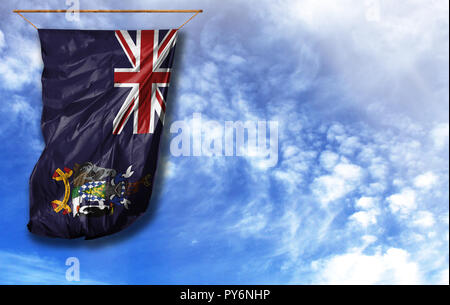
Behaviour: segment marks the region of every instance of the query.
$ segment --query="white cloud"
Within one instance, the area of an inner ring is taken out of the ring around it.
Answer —
[[[335,176],[328,175],[326,176],[322,176],[315,179],[314,183],[313,190],[316,195],[322,203],[328,203],[340,198],[345,195],[349,192],[355,188],[352,185],[346,184],[345,180],[339,177]]]
[[[365,235],[361,237],[361,238],[364,242],[363,248],[361,249],[365,249],[368,246],[376,241],[377,241],[377,237],[372,235]]]
[[[355,189],[361,182],[363,171],[360,167],[354,164],[344,163],[339,163],[334,167],[332,175],[327,175],[321,176],[315,179],[312,186],[313,191],[320,201],[324,204],[334,201],[344,196]]]
[[[350,219],[355,221],[359,223],[362,227],[367,227],[370,225],[375,224],[377,223],[376,214],[374,210],[369,210],[371,211],[360,211],[355,213],[350,216]]]
[[[355,207],[362,210],[355,213],[351,215],[349,219],[357,223],[363,227],[363,228],[367,228],[369,226],[377,223],[377,217],[380,213],[376,205],[376,199],[372,197],[362,197],[355,202]]]
[[[410,260],[410,256],[408,252],[402,249],[394,248],[390,248],[384,253],[377,253],[373,255],[367,255],[360,252],[356,251],[334,256],[330,258],[313,262],[313,267],[317,272],[317,277],[315,282],[322,284],[364,284],[368,285],[373,284],[418,284],[421,280],[417,263]]]
[[[31,106],[26,100],[26,99],[21,96],[16,95],[8,102],[8,107],[6,108],[10,109],[10,111],[14,118],[20,117],[24,120],[29,120],[31,121],[36,119],[39,115],[37,111],[33,108]]]
[[[375,199],[372,197],[362,197],[358,199],[356,203],[356,207],[363,209],[370,209],[374,207],[375,205]]]
[[[176,164],[174,162],[170,161],[165,161],[164,176],[165,177],[168,179],[169,179],[175,175],[176,171]]]
[[[286,170],[275,170],[274,173],[274,177],[283,182],[283,184],[288,190],[291,194],[295,189],[301,185],[303,180],[303,176],[299,173],[294,170],[284,169]]]
[[[351,155],[356,152],[355,151],[361,147],[358,137],[354,136],[353,136],[345,138],[343,141],[342,141],[340,146],[339,149],[340,152],[345,155]]]
[[[0,111],[0,115],[6,119],[0,120],[0,135],[9,133],[15,130],[15,136],[23,134],[30,138],[26,143],[35,151],[41,151],[43,147],[41,139],[37,134],[40,131],[38,127],[39,118],[39,114],[38,110],[31,106],[28,100],[21,96],[17,95],[13,95],[4,101],[4,106]]]
[[[17,52],[3,52],[4,55],[0,57],[0,77],[4,89],[17,90],[22,89],[24,85],[32,83],[38,84],[40,81],[40,69],[42,65],[42,60],[41,60],[39,47],[36,41],[29,40],[18,37],[12,39],[11,44],[21,51],[19,57]]]
[[[327,139],[330,141],[337,141],[339,142],[345,139],[346,137],[345,131],[344,127],[340,124],[338,123],[334,123],[329,129],[327,133]]]
[[[447,123],[442,123],[444,124],[440,124],[434,128],[431,132],[431,136],[434,143],[434,145],[437,149],[441,149],[445,147],[447,145],[448,147],[449,137],[449,124]]]
[[[375,179],[380,180],[384,180],[387,175],[389,170],[387,165],[384,159],[379,157],[374,157],[371,161],[369,168],[370,175]]]
[[[449,269],[447,268],[446,270],[442,270],[440,273],[440,275],[439,284],[444,285],[449,285]]]
[[[413,218],[413,223],[414,225],[426,228],[432,227],[435,223],[435,221],[434,217],[432,213],[428,211],[420,211],[416,213]]]
[[[431,172],[428,172],[418,176],[414,179],[414,185],[419,188],[429,189],[430,188],[437,182],[437,176],[435,175]]]
[[[286,145],[286,144],[282,146],[281,151],[283,155],[283,159],[281,163],[278,167],[274,169],[273,173],[275,178],[282,181],[287,190],[291,193],[301,188],[303,184],[304,180],[304,175],[308,173],[311,170],[312,164],[317,155],[318,154],[314,151],[304,149],[300,149],[292,145]],[[285,143],[289,143],[291,141],[284,141]]]
[[[396,213],[398,212],[402,214],[407,214],[416,208],[417,204],[416,203],[416,193],[411,189],[403,189],[400,193],[394,194],[388,197],[387,200],[388,201],[390,205],[389,206],[392,212]]]
[[[447,1],[412,1],[404,2],[345,0],[339,2],[328,0],[318,2],[313,0],[295,1],[287,1],[274,5],[268,16],[272,18],[274,31],[282,31],[288,35],[297,35],[299,27],[315,38],[312,43],[319,39],[321,48],[317,50],[328,58],[323,65],[328,68],[327,87],[331,83],[338,85],[341,94],[348,94],[348,99],[335,104],[342,108],[342,103],[352,104],[356,108],[366,111],[370,105],[377,105],[376,110],[368,112],[368,119],[392,126],[400,124],[407,128],[411,125],[404,125],[400,117],[409,117],[414,122],[426,123],[432,120],[448,120],[448,34],[448,15],[449,7]],[[309,40],[307,35],[302,44]],[[285,6],[289,6],[290,10],[284,10]],[[326,107],[332,106],[327,101]]]
[[[322,166],[323,167],[328,170],[332,170],[335,166],[337,163],[339,159],[339,157],[336,153],[329,151],[323,151],[320,156],[320,162]]]
[[[283,150],[283,154],[285,158],[290,158],[294,156],[299,153],[299,151],[298,147],[291,145],[290,145]]]
[[[5,43],[4,35],[2,31],[0,29],[0,50],[4,47]]]
[[[344,178],[347,181],[359,181],[360,178],[361,180],[362,175],[362,171],[361,167],[358,166],[353,164],[339,163],[334,169],[335,174],[340,177]]]

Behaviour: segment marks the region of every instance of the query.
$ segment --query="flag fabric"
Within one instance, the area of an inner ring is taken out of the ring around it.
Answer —
[[[134,31],[66,30],[38,29],[44,66],[42,77],[42,94],[43,106],[41,124],[45,148],[30,177],[30,220],[27,226],[31,233],[48,236],[66,238],[84,237],[90,239],[114,233],[127,227],[146,211],[151,196],[157,163],[159,145],[166,108],[166,100],[178,30],[140,30]]]

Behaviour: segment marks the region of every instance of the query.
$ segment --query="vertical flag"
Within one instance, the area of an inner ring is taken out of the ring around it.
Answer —
[[[166,98],[169,84],[177,34],[177,30],[102,31],[98,30],[59,30],[39,29],[44,69],[42,75],[42,90],[43,108],[41,127],[45,143],[45,148],[30,177],[30,219],[28,227],[31,232],[41,235],[65,238],[74,238],[84,236],[87,240],[118,232],[129,225],[146,210],[150,199],[157,162],[159,144],[166,108]]]

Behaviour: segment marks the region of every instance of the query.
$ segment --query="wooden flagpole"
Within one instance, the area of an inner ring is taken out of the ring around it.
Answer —
[[[195,13],[188,20],[178,27],[178,31],[180,29],[191,20],[198,14],[203,12],[203,10],[69,10],[63,9],[65,10],[13,10],[14,13],[16,13],[29,23],[36,29],[39,29],[35,25],[20,13],[64,13],[68,12],[87,13]]]

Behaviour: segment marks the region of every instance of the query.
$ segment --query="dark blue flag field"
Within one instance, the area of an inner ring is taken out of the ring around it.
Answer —
[[[166,99],[177,36],[177,30],[100,31],[96,30],[59,30],[39,29],[39,34],[44,65],[42,76],[42,90],[43,110],[41,124],[45,148],[30,177],[30,219],[28,227],[32,233],[48,236],[66,238],[84,237],[90,239],[114,233],[128,226],[144,213],[149,203],[157,164],[158,151],[166,107]]]

